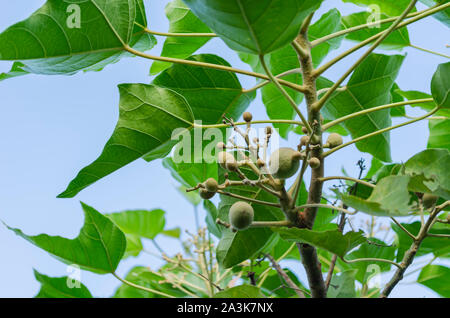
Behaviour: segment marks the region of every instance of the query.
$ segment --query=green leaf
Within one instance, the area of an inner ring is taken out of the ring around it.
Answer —
[[[40,248],[46,251],[56,258],[63,262],[70,264],[77,264],[83,269],[102,274],[113,273],[116,269],[125,252],[126,244],[126,239],[124,233],[108,218],[104,216],[93,208],[81,202],[85,217],[84,225],[76,239],[69,239],[58,236],[51,236],[44,234],[33,236],[26,235],[21,230],[7,227],[21,237]]]
[[[140,254],[143,249],[143,247],[141,239],[138,235],[129,234],[125,234],[126,240],[126,248],[125,253],[122,259],[125,259],[129,257],[136,257]]]
[[[250,285],[240,285],[225,290],[217,293],[214,296],[214,298],[263,298],[264,296],[258,287]]]
[[[380,48],[388,50],[401,50],[410,45],[409,33],[406,27],[397,30],[393,32],[380,44]],[[386,23],[387,24],[382,24],[378,27],[366,28],[346,34],[346,39],[352,41],[361,42],[389,28],[390,24]],[[342,18],[342,23],[346,29],[356,26],[363,25],[369,22],[374,21],[370,19],[371,13],[367,12],[359,12],[348,15]],[[380,19],[386,19],[388,16],[384,14],[380,15]]]
[[[399,87],[395,82],[391,89],[391,103],[395,103],[402,102],[404,101],[404,97],[397,92],[395,91],[400,88]],[[393,117],[402,117],[406,115],[405,107],[403,106],[399,106],[401,107],[395,107],[390,109],[390,115]]]
[[[124,56],[131,56],[123,50],[127,45],[144,50],[152,48],[156,42],[153,36],[145,33],[134,25],[135,21],[142,25],[146,26],[146,20],[143,0],[115,0],[111,1],[97,0],[79,1],[75,3],[70,3],[62,1],[49,0],[27,19],[12,26],[0,34],[0,60],[20,60],[22,64],[15,64],[12,75],[23,75],[27,73],[46,74],[73,74],[81,70],[97,70],[102,68],[107,64],[114,63]],[[72,24],[79,19],[80,25]]]
[[[169,33],[210,33],[211,31],[201,20],[197,18],[185,4],[180,0],[173,0],[167,4],[165,11],[170,23],[169,28]],[[208,37],[167,37],[164,43],[161,56],[184,59],[191,55],[211,39]],[[150,71],[152,75],[159,73],[171,66],[171,63],[156,61],[152,64]]]
[[[450,108],[450,62],[444,64],[440,64],[437,69],[433,76],[431,84],[431,89],[432,95],[437,105],[442,108]]]
[[[347,260],[351,260],[365,258],[373,258],[389,260],[393,261],[395,259],[396,247],[390,246],[380,240],[374,238],[370,238],[370,242],[374,242],[371,245],[368,240],[368,242],[362,244],[358,249],[351,253],[346,257]],[[357,270],[355,277],[359,282],[363,283],[367,283],[367,281],[370,277],[372,273],[371,266],[372,264],[369,262],[364,262],[360,262],[350,263],[349,266]],[[376,262],[377,270],[378,268],[381,272],[385,272],[390,270],[392,266],[391,264],[383,262]]]
[[[442,148],[450,150],[450,118],[448,119],[437,119],[429,120],[429,137],[428,141],[427,148]]]
[[[340,274],[339,276],[335,275],[332,278],[327,294],[327,298],[356,298],[355,281],[356,270],[349,270]]]
[[[443,10],[432,15],[432,17],[433,17],[438,20],[444,24],[448,27],[450,27],[450,8],[445,9],[447,10]],[[443,4],[448,2],[448,0],[420,0],[420,2],[421,2],[429,7],[435,6],[435,5],[439,4]]]
[[[6,73],[1,73],[0,76],[0,81],[2,81],[10,78],[22,76],[28,74],[28,72],[27,72],[22,69],[25,65],[22,63],[18,62],[14,62],[12,67],[10,71]]]
[[[158,209],[150,211],[146,210],[134,210],[105,214],[126,234],[130,234],[139,236],[144,238],[153,239],[164,230],[165,222],[165,211]]]
[[[67,198],[75,196],[78,192],[102,178],[141,157],[145,155],[159,158],[166,155],[177,141],[173,139],[172,134],[175,129],[180,128],[190,129],[193,125],[193,116],[192,111],[185,98],[172,90],[153,85],[137,84],[120,84],[119,89],[121,96],[119,106],[119,120],[111,138],[106,144],[100,157],[90,165],[82,169],[77,176],[69,185],[67,189],[57,197]]]
[[[80,282],[73,279],[69,277],[50,277],[42,274],[35,270],[34,271],[34,275],[37,281],[41,284],[41,288],[35,298],[92,298],[91,294],[87,287]],[[68,286],[73,286],[72,288]]]
[[[188,5],[195,14],[219,36],[220,36],[229,47],[237,51],[258,54],[266,54],[288,45],[298,35],[302,22],[309,14],[320,6],[321,1],[313,0],[231,0],[227,1],[217,0],[185,0],[184,2]]]
[[[427,193],[432,193],[448,200],[450,200],[450,168],[450,151],[446,149],[427,149],[417,154],[408,160],[405,164],[405,172],[407,175],[411,175],[411,180],[408,186],[409,190],[411,191]]]
[[[198,192],[191,191],[189,192],[186,191],[187,188],[186,187],[181,185],[182,186],[177,187],[178,192],[187,200],[194,206],[198,206],[201,203],[202,199],[199,195]]]
[[[165,158],[163,161],[163,166],[168,169],[171,173],[172,177],[182,184],[184,186],[188,188],[190,187],[194,187],[198,184],[203,182],[209,178],[213,178],[217,179],[218,172],[216,163],[207,164],[203,163],[183,163],[185,162],[175,163],[173,158]]]
[[[444,266],[438,265],[429,265],[424,267],[421,271],[417,280],[417,282],[429,288],[441,296],[446,298],[450,298],[450,268]]]
[[[354,72],[344,90],[334,94],[330,100],[324,105],[324,117],[328,120],[332,120],[363,110],[390,103],[391,99],[390,92],[405,56],[397,55],[390,56],[377,54],[371,54],[364,62],[360,64]],[[391,126],[390,110],[386,109],[370,113],[346,121],[342,124],[346,129],[350,131],[352,137],[356,138],[364,135]],[[390,145],[390,138],[389,131],[356,143],[356,146],[360,151],[369,153],[383,161],[391,162]],[[330,87],[333,83],[321,78],[320,86]]]
[[[187,101],[191,107],[196,120],[201,120],[203,124],[217,124],[222,122],[224,115],[235,120],[237,120],[247,108],[251,100],[255,97],[255,93],[247,94],[242,94],[242,87],[237,77],[234,73],[200,67],[177,64],[166,70],[154,79],[153,84],[172,89],[183,96]],[[202,54],[192,56],[187,60],[221,65],[230,66],[228,62],[218,56],[210,54]]]
[[[156,273],[152,272],[147,268],[142,266],[136,266],[129,271],[125,278],[128,281],[143,287],[153,289],[175,297],[186,297],[187,295],[177,289],[173,287],[168,283],[161,283],[164,279],[162,276]],[[116,298],[160,298],[163,296],[156,294],[147,291],[135,288],[125,284],[122,284],[116,291],[113,297]]]
[[[450,255],[450,247],[448,238],[436,237],[426,237],[418,250],[416,255],[417,257],[432,253],[436,256],[441,257],[445,257]],[[392,228],[397,235],[396,244],[398,248],[396,259],[397,261],[401,261],[404,255],[405,251],[409,249],[413,240],[396,224],[392,224]],[[417,221],[410,224],[402,223],[402,226],[415,236],[419,233],[421,226],[421,221]],[[450,234],[450,230],[447,225],[438,223],[433,226],[431,233],[448,235]]]
[[[411,212],[412,208],[410,204],[411,196],[408,190],[408,184],[410,181],[410,176],[389,176],[380,180],[367,200],[351,195],[340,193],[339,195],[345,204],[361,212],[376,216],[403,216],[407,215]]]
[[[407,7],[411,0],[397,0],[393,1],[379,0],[342,0],[345,2],[350,2],[363,7],[372,6],[376,5],[380,8],[381,12],[387,15],[392,16],[397,16],[401,14]],[[415,9],[412,10],[415,11]]]
[[[181,229],[178,227],[176,227],[176,228],[164,230],[160,233],[163,235],[169,237],[179,239],[181,235]]]
[[[304,243],[312,245],[318,248],[323,249],[337,255],[342,258],[351,250],[362,243],[366,241],[362,231],[358,232],[348,232],[344,235],[339,230],[315,231],[306,229],[290,228],[272,228],[273,231],[278,233],[285,240],[292,242]]]

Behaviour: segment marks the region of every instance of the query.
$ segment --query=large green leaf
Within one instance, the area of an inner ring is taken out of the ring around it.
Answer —
[[[136,235],[130,234],[126,234],[125,232],[126,240],[126,249],[124,255],[122,259],[125,259],[129,257],[136,257],[141,253],[143,249],[143,245],[140,237]]]
[[[436,103],[439,107],[446,108],[450,108],[450,62],[439,65],[432,79],[431,85],[431,89],[432,95]]]
[[[446,149],[427,149],[417,154],[408,160],[405,164],[405,173],[412,176],[408,186],[411,191],[428,193],[432,193],[442,197],[447,200],[450,200],[450,151]]]
[[[303,20],[314,10],[318,8],[321,2],[317,0],[230,0],[226,1],[220,0],[186,0],[184,1],[199,18],[224,40],[226,44],[236,51],[258,54],[266,54],[288,45],[297,36]]]
[[[437,119],[429,120],[429,137],[428,141],[427,148],[444,148],[450,150],[450,118],[448,119]]]
[[[187,6],[180,0],[173,0],[167,4],[165,11],[170,23],[169,32],[174,33],[211,33],[210,29],[199,19],[195,16]],[[207,42],[211,39],[208,37],[167,37],[165,41],[161,54],[161,56],[184,59],[190,56]],[[156,61],[152,65],[150,71],[151,75],[156,74],[166,69],[171,66],[171,63]]]
[[[432,97],[431,95],[423,92],[411,90],[412,91],[404,91],[400,89],[396,89],[394,92],[402,96],[408,100],[413,101],[411,100],[424,99],[431,99]],[[417,107],[422,109],[428,111],[428,112],[432,110],[437,106],[435,102],[434,101],[430,101],[430,102],[421,103],[417,104],[412,104],[409,106],[413,107]],[[435,115],[440,116],[445,116],[449,117],[450,115],[450,110],[448,109],[439,109],[435,114]]]
[[[342,193],[339,196],[345,204],[355,209],[355,210],[376,216],[404,216],[409,214],[412,210],[412,206],[410,205],[411,197],[410,193],[408,191],[408,184],[410,181],[410,176],[388,176],[380,180],[371,194],[366,200],[355,196]]]
[[[91,294],[87,287],[80,282],[76,281],[69,277],[50,277],[42,274],[35,270],[34,271],[34,275],[36,279],[41,285],[40,289],[38,293],[34,298],[92,298]],[[72,284],[77,285],[70,288],[68,282]]]
[[[281,238],[290,242],[306,243],[325,250],[337,255],[342,258],[351,250],[366,241],[362,231],[358,232],[348,232],[344,235],[339,230],[315,231],[306,229],[290,228],[273,228],[274,231],[280,234]]]
[[[225,290],[217,293],[214,296],[214,298],[263,298],[264,296],[258,287],[250,285],[240,285]]]
[[[366,7],[369,6],[377,6],[381,11],[383,13],[390,16],[396,16],[401,14],[407,7],[411,0],[393,0],[389,1],[383,0],[343,0],[344,2],[348,2],[353,3],[357,5]]]
[[[380,44],[380,48],[396,50],[400,50],[410,45],[409,33],[406,27],[400,29],[393,32]],[[346,35],[346,39],[357,42],[361,42],[389,28],[390,24],[380,24],[380,27],[370,28],[364,28],[360,30],[350,33]],[[360,25],[366,24],[370,19],[370,12],[359,12],[348,15],[342,18],[342,23],[345,28],[349,28]],[[387,18],[386,14],[379,17],[382,19]]]
[[[11,77],[28,73],[47,74],[73,74],[81,70],[101,70],[105,65],[116,62],[123,56],[128,55],[123,48],[127,45],[143,50],[147,50],[154,46],[155,40],[153,36],[144,33],[141,29],[134,25],[135,21],[140,24],[146,26],[146,21],[144,5],[142,0],[95,0],[66,2],[55,0],[49,0],[38,10],[27,19],[12,26],[0,34],[0,60],[21,60],[20,64],[13,65],[13,69],[2,77]],[[79,13],[80,26],[72,25],[74,16]]]
[[[105,214],[126,234],[137,235],[137,236],[150,239],[153,239],[164,230],[165,222],[165,211],[158,209],[149,211],[147,210],[134,210]]]
[[[123,84],[118,86],[121,95],[119,107],[120,111],[117,125],[110,139],[106,144],[102,153],[98,159],[88,166],[82,169],[74,180],[70,183],[68,187],[59,197],[73,197],[80,191],[98,180],[145,155],[155,158],[165,156],[177,141],[172,138],[173,131],[178,128],[192,128],[194,119],[191,109],[185,98],[172,90],[153,85],[135,84]]]
[[[446,298],[450,298],[450,268],[440,265],[428,265],[422,269],[417,280],[417,282],[429,288],[434,291],[441,296]]]
[[[363,110],[390,103],[391,99],[390,91],[396,78],[404,58],[404,56],[398,55],[389,55],[371,54],[354,72],[344,90],[337,93],[325,104],[324,111],[325,118],[332,120]],[[354,139],[364,135],[391,126],[390,110],[386,109],[370,113],[345,121],[343,125],[351,134]],[[391,161],[390,148],[390,134],[386,132],[356,143],[356,147],[361,151],[369,153],[383,161]],[[332,83],[321,78],[321,85],[326,87],[332,85]]]
[[[26,240],[49,253],[53,256],[62,261],[69,264],[77,264],[82,268],[91,271],[102,274],[114,272],[123,256],[126,248],[126,241],[124,233],[108,218],[104,216],[93,208],[83,203],[82,202],[85,218],[84,225],[79,234],[75,239],[69,239],[58,236],[50,236],[46,234],[42,234],[35,236],[29,236],[24,234],[21,230],[7,227]]]
[[[179,182],[186,187],[195,187],[196,185],[205,181],[209,178],[213,178],[217,179],[218,172],[217,168],[217,164],[191,163],[183,163],[185,162],[175,163],[173,158],[165,158],[163,161],[163,166],[169,170],[174,178]]]
[[[327,292],[327,297],[330,298],[356,298],[355,281],[356,270],[349,270],[344,272],[339,275],[334,275],[331,280],[329,288]]]

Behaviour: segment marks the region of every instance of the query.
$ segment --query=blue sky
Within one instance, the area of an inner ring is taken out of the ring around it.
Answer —
[[[139,160],[96,183],[83,191],[74,199],[57,199],[56,195],[62,191],[79,170],[97,157],[113,130],[118,117],[118,94],[117,85],[121,83],[148,83],[152,80],[148,75],[151,61],[138,58],[127,58],[99,73],[83,73],[68,77],[62,76],[49,77],[32,75],[0,82],[0,108],[2,113],[0,129],[0,219],[12,226],[21,228],[27,234],[45,233],[67,237],[75,237],[83,223],[83,216],[79,201],[83,201],[102,212],[111,212],[129,209],[146,209],[161,208],[167,211],[168,227],[181,226],[190,229],[194,228],[192,208],[176,190],[177,183],[162,166],[160,160],[149,163]],[[32,297],[38,292],[39,284],[34,280],[32,268],[50,276],[66,276],[66,266],[12,233],[0,225],[0,297]],[[408,54],[397,81],[402,89],[429,92],[429,82],[438,64],[447,60],[412,49],[407,49],[400,54]],[[427,146],[427,125],[424,121],[395,131],[391,134],[393,159],[402,162]],[[410,36],[413,44],[446,53],[444,39],[450,39],[450,31],[431,17],[410,27]],[[43,4],[43,0],[28,0],[25,7],[21,1],[0,1],[0,31],[27,17]],[[110,275],[99,275],[83,272],[82,280],[96,297],[109,297],[120,283]],[[351,174],[357,174],[355,163],[361,156],[355,154],[355,147],[348,147],[331,159],[326,168],[327,175],[339,174],[343,166]],[[145,1],[151,29],[164,31],[169,28],[164,13],[164,7],[168,1]],[[214,38],[200,52],[217,53],[236,67],[249,68],[238,59],[237,55],[218,40]],[[417,296],[435,296],[433,292],[421,286],[400,285],[393,295],[398,297]],[[143,255],[136,259],[131,258],[121,263],[118,273],[123,276],[135,264],[157,267],[159,263],[149,256]],[[335,80],[351,65],[358,53],[336,65],[326,76]],[[267,118],[259,97],[250,109],[255,118]],[[178,251],[179,244],[169,239],[162,239],[158,242],[168,251]],[[343,14],[363,10],[353,5],[343,3],[339,8]],[[325,1],[316,17],[331,9],[335,1]],[[240,76],[244,88],[252,86],[254,79]],[[0,73],[9,69],[11,62],[0,62]],[[163,38],[158,38],[159,44],[150,53],[159,54]],[[345,42],[339,51],[350,47],[352,43]],[[297,268],[300,277],[304,277],[302,269]],[[417,114],[417,110],[410,110],[411,115]],[[200,211],[202,219],[205,211]]]

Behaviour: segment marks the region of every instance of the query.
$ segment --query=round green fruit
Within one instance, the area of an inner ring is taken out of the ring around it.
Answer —
[[[311,168],[315,169],[319,168],[321,164],[319,159],[315,157],[313,157],[308,161],[310,162],[308,162]]]
[[[216,192],[218,189],[218,182],[213,178],[208,178],[205,182],[205,187],[207,191],[212,192]]]
[[[235,229],[240,230],[244,230],[248,228],[252,223],[254,219],[254,211],[251,205],[243,201],[238,201],[232,205],[229,211],[229,219],[231,226]]]
[[[336,133],[332,133],[328,136],[327,140],[327,144],[329,148],[334,148],[339,146],[343,144],[343,140],[342,136]]]
[[[435,205],[439,197],[435,195],[429,193],[425,193],[422,198],[422,202],[425,209],[429,209]]]
[[[230,153],[222,151],[223,152],[219,152],[218,157],[218,162],[222,168],[229,170],[226,165],[230,165],[237,164],[235,159],[233,155]]]
[[[273,176],[280,179],[286,179],[292,177],[297,171],[300,165],[300,160],[302,157],[301,153],[291,148],[283,147],[285,148],[280,148],[272,153],[269,162],[269,169]]]

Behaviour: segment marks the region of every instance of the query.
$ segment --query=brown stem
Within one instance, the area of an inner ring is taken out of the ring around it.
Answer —
[[[301,291],[298,287],[291,279],[276,261],[270,254],[265,255],[270,261],[273,267],[291,289],[294,290],[297,295],[301,298],[306,298],[302,290]]]
[[[314,127],[314,133],[320,140],[319,147],[314,147],[311,151],[311,157],[319,158],[320,164],[319,168],[312,169],[311,176],[310,185],[307,203],[312,204],[320,203],[322,196],[322,192],[323,182],[319,180],[324,176],[324,161],[322,158],[322,146],[321,142],[322,136],[322,132],[320,112],[315,110],[313,106],[317,101],[316,79],[314,76],[314,69],[311,54],[311,46],[305,34],[300,34],[296,40],[299,46],[306,49],[308,53],[306,56],[299,56],[305,90],[305,98],[308,110],[308,119],[311,126]],[[313,298],[326,298],[326,290],[321,268],[321,264],[318,258],[316,248],[307,244],[299,243],[297,245],[301,254],[302,262],[305,268],[311,293]],[[300,227],[312,229],[314,223],[318,207],[308,207],[299,215],[302,223]]]

